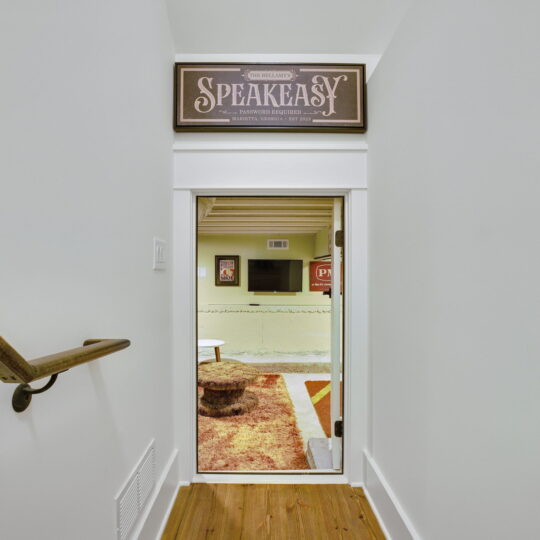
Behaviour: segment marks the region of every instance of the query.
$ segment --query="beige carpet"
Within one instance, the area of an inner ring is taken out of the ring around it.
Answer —
[[[255,471],[297,470],[309,468],[303,449],[303,443],[297,425],[292,404],[282,376],[278,374],[263,373],[248,389],[256,394],[259,400],[259,406],[245,415],[214,418],[198,415],[198,472],[211,471]]]

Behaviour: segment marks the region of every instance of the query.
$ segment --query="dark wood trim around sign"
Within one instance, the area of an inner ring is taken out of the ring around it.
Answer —
[[[173,130],[177,132],[250,132],[301,133],[365,133],[367,130],[367,95],[366,64],[339,63],[298,63],[278,62],[274,63],[264,62],[250,62],[246,63],[236,62],[175,62],[173,74],[174,79],[173,106]],[[265,66],[296,65],[308,66],[312,65],[321,66],[351,66],[360,67],[362,71],[363,86],[362,87],[362,113],[363,123],[362,127],[351,128],[345,127],[311,127],[307,126],[303,127],[269,126],[227,126],[229,127],[215,125],[183,126],[177,125],[178,91],[178,70],[180,66],[188,66],[190,65],[221,66],[248,65],[257,66]]]

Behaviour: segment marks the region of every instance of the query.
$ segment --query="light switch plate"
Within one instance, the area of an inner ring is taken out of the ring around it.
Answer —
[[[165,259],[166,244],[168,244],[164,240],[154,237],[153,240],[153,270],[165,270],[166,266],[166,257]]]

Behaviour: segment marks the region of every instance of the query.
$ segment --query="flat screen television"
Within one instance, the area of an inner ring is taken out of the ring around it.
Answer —
[[[248,291],[257,292],[302,292],[303,260],[264,259],[248,259]]]

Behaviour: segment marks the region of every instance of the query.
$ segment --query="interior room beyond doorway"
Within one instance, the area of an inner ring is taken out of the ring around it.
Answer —
[[[286,471],[341,472],[332,468],[330,453],[331,308],[329,271],[334,208],[334,199],[327,197],[199,197],[197,207],[197,303],[199,396],[208,394],[218,402],[222,395],[211,389],[216,388],[215,375],[206,373],[209,369],[222,376],[224,371],[231,371],[228,382],[230,395],[242,394],[240,401],[253,394],[257,400],[257,407],[226,416],[214,416],[214,410],[201,411],[200,400],[198,419],[198,472],[282,472]],[[247,387],[243,382],[252,377]]]

